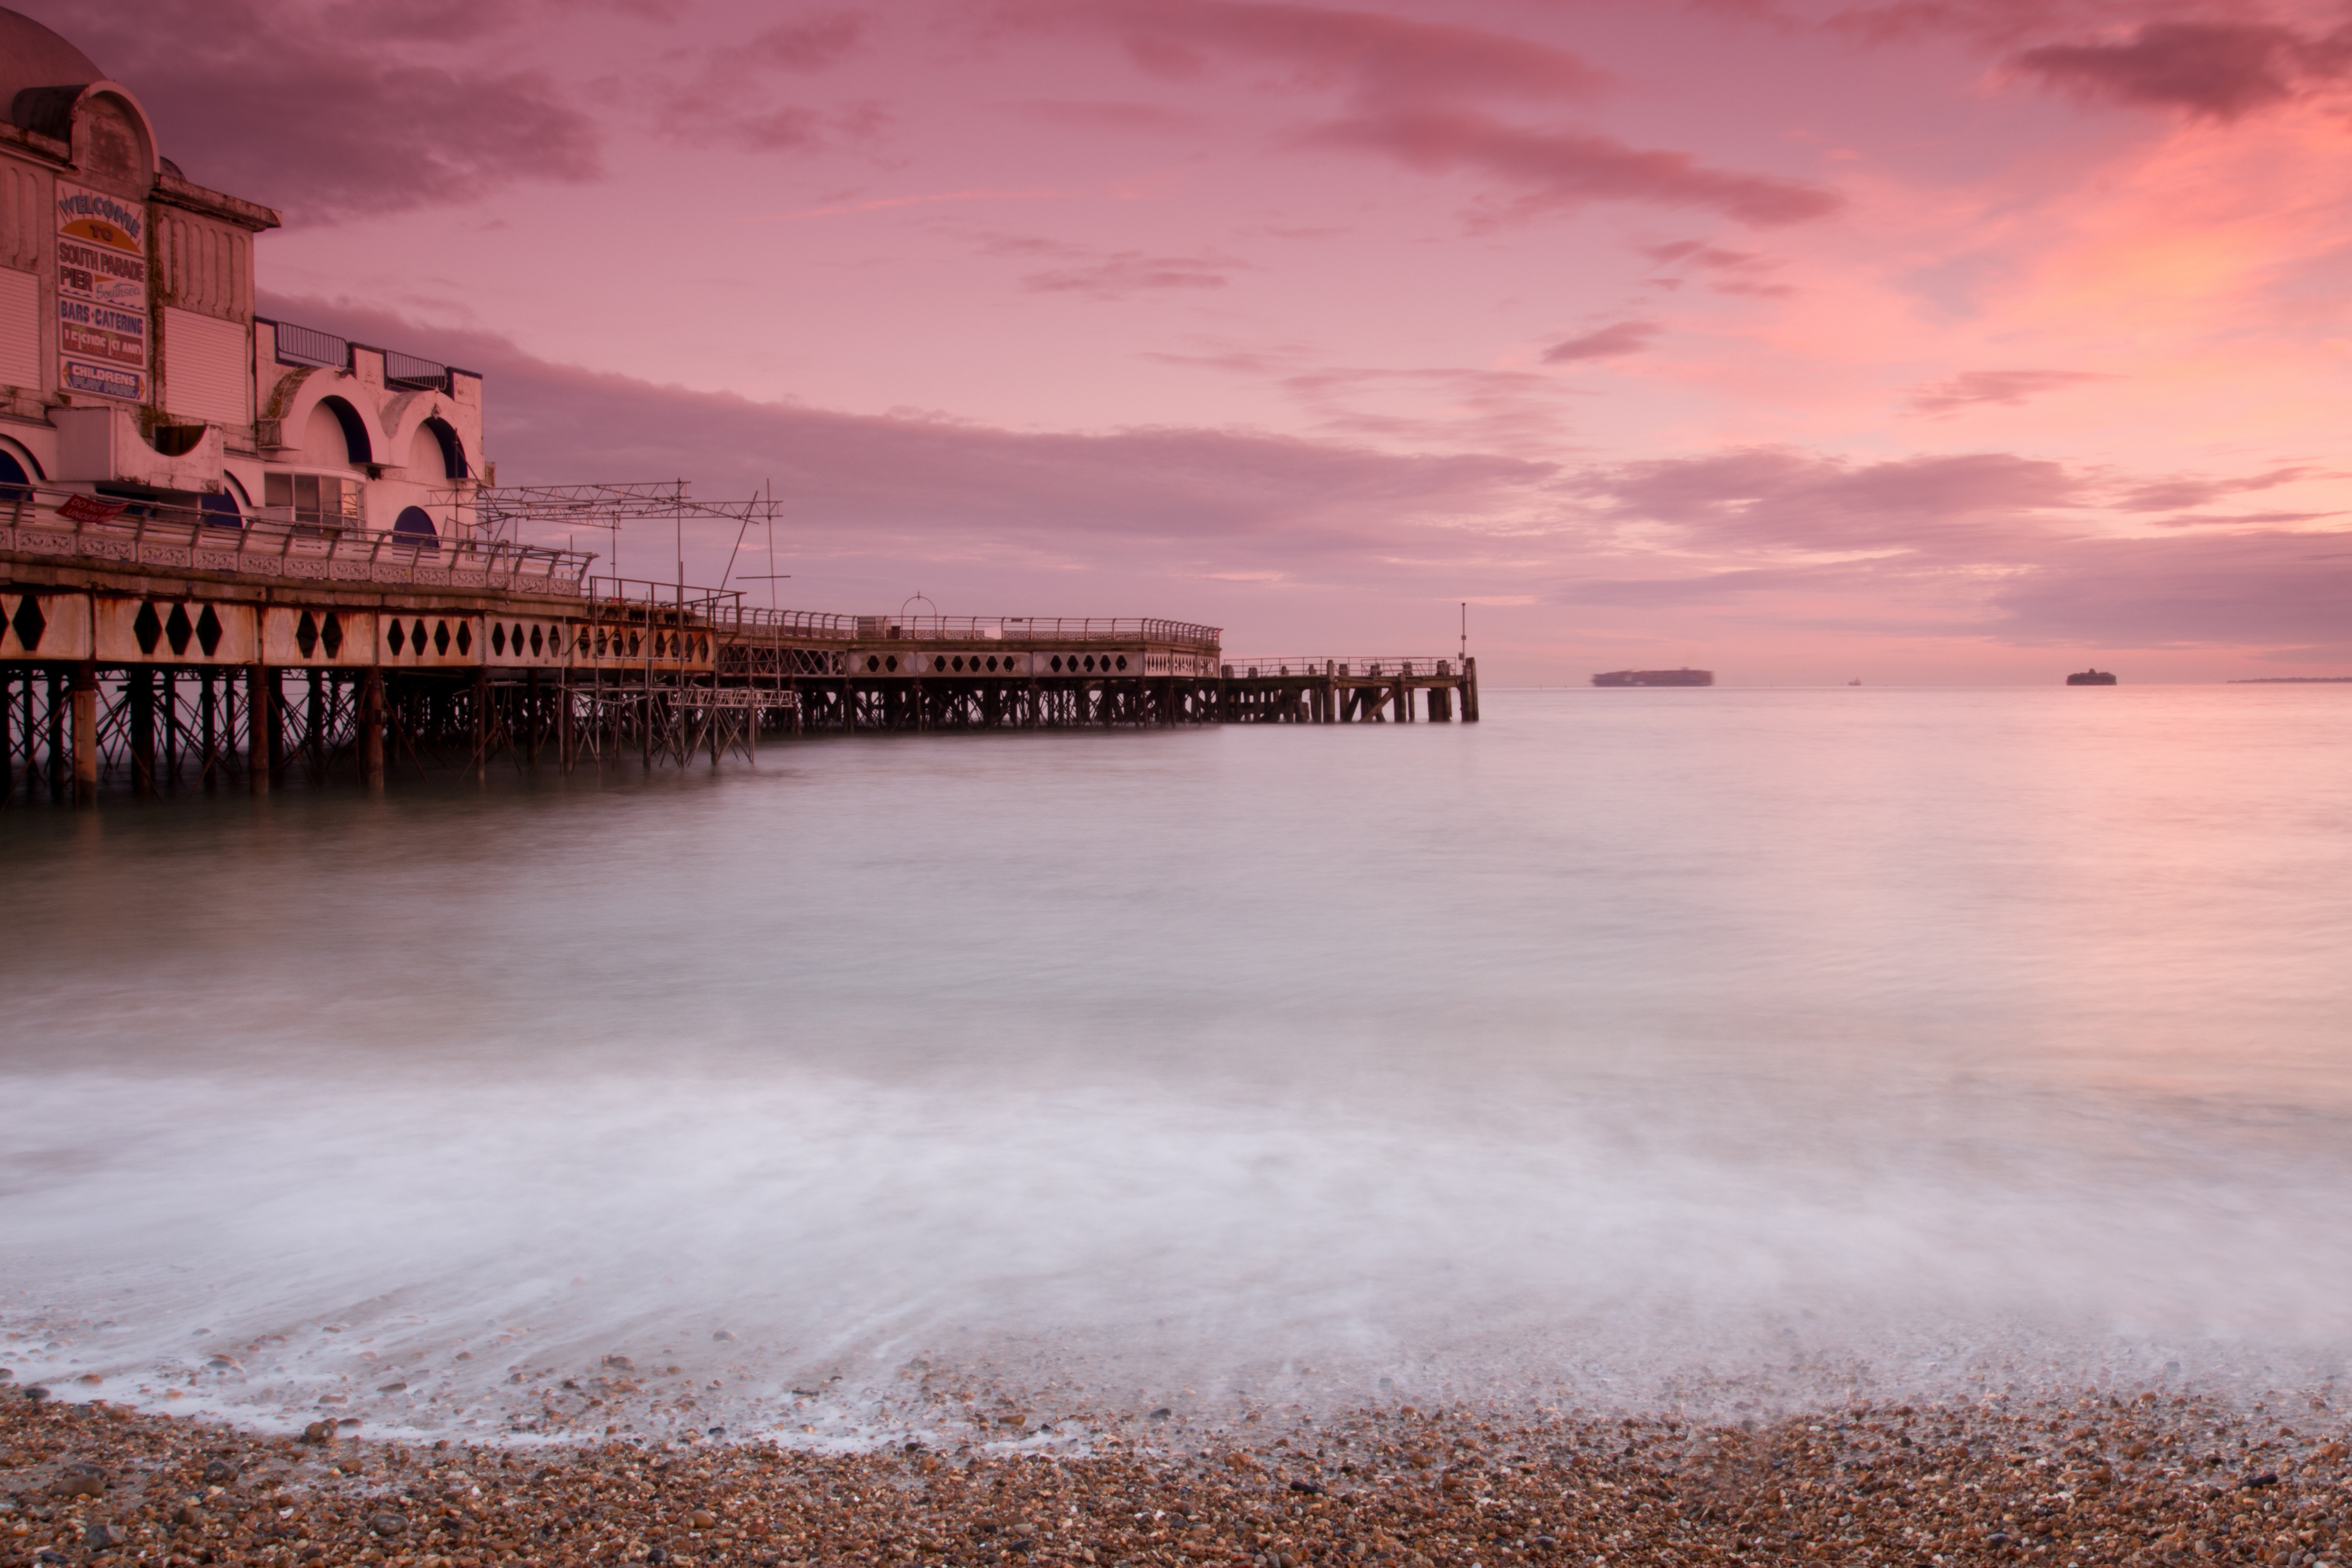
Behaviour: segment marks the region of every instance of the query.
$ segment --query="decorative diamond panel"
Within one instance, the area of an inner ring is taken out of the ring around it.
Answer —
[[[338,615],[331,612],[327,616],[320,632],[320,641],[330,659],[337,658],[344,640],[344,635]]]
[[[396,656],[402,652],[406,643],[406,634],[403,624],[395,618],[390,620],[386,640],[391,652]]]
[[[22,597],[10,623],[24,652],[37,651],[47,623],[36,595],[28,594]]]
[[[313,615],[306,610],[300,614],[296,628],[295,638],[300,655],[306,659],[312,657],[319,644],[319,629]]]
[[[208,658],[215,654],[224,637],[225,629],[213,606],[206,604],[195,622],[195,634],[198,646]]]
[[[491,634],[491,646],[493,653],[500,656],[504,655],[506,645],[506,633],[503,624],[496,624]]]
[[[184,604],[175,604],[164,626],[165,638],[174,657],[184,656],[194,634],[194,626],[189,616]]]
[[[448,623],[444,620],[436,623],[433,639],[436,651],[446,656],[448,649],[451,638]]]
[[[470,652],[472,639],[469,623],[460,622],[457,633],[457,643],[461,655]]]
[[[142,654],[152,655],[162,639],[163,623],[152,600],[143,603],[132,624],[132,629]]]

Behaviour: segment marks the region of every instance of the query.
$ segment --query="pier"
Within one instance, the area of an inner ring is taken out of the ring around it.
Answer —
[[[1457,656],[1229,657],[1218,627],[1173,620],[828,615],[745,607],[742,591],[594,575],[594,556],[492,537],[413,537],[137,502],[29,482],[0,487],[0,752],[8,765],[0,800],[93,802],[104,789],[144,796],[198,790],[368,785],[436,770],[717,763],[795,735],[1022,731],[1241,723],[1380,723],[1476,721],[1476,661]],[[582,486],[557,490],[472,490],[473,506],[491,521],[553,513],[602,527],[653,515],[747,517],[741,502],[698,510],[683,487]]]

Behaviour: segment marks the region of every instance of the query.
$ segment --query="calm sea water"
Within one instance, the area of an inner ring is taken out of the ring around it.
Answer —
[[[331,1396],[394,1429],[504,1431],[543,1408],[535,1377],[625,1354],[697,1381],[698,1405],[628,1417],[848,1437],[930,1420],[891,1379],[913,1363],[992,1379],[1030,1405],[1192,1411],[1418,1396],[1720,1407],[2055,1379],[2266,1386],[2334,1376],[2352,1332],[2352,688],[1494,693],[1486,724],[814,741],[764,750],[757,769],[401,784],[390,797],[279,795],[1,816],[0,1312],[8,1365],[67,1392],[281,1419]]]

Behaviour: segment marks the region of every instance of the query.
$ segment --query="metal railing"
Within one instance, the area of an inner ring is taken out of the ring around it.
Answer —
[[[1220,668],[1225,678],[1241,679],[1316,678],[1320,679],[1431,679],[1457,677],[1463,672],[1460,656],[1220,656]]]
[[[850,640],[861,643],[950,641],[1072,643],[1155,643],[1213,650],[1219,646],[1221,628],[1158,618],[1113,618],[845,616],[745,608],[734,628],[748,636]]]
[[[352,369],[352,341],[319,330],[265,318],[255,319],[274,328],[277,361],[282,363],[346,371]],[[405,390],[450,392],[453,367],[440,362],[390,350],[375,350],[383,355],[386,385]]]
[[[350,342],[344,338],[318,330],[261,319],[275,328],[276,357],[279,363],[341,370],[350,367]]]
[[[765,641],[774,640],[846,641],[856,640],[860,617],[814,612],[746,608],[721,625],[720,631],[748,639]]]
[[[386,349],[383,353],[386,385],[415,391],[436,390],[449,392],[450,368],[444,363]]]
[[[429,539],[214,512],[41,486],[0,485],[0,549],[140,565],[231,573],[278,579],[518,590],[580,595],[593,554],[494,541]],[[61,513],[78,500],[79,516]]]

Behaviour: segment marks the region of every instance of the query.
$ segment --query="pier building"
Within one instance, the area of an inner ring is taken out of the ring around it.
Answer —
[[[272,208],[196,184],[163,153],[137,96],[54,31],[0,8],[0,802],[92,799],[109,780],[141,793],[348,778],[378,785],[405,765],[678,761],[755,751],[763,734],[1256,721],[1340,723],[1477,718],[1475,661],[1420,657],[1230,658],[1217,628],[1171,620],[826,615],[745,609],[740,592],[593,575],[594,555],[524,542],[555,529],[776,524],[772,500],[709,501],[679,482],[500,487],[484,447],[484,379],[472,371],[255,314],[255,240],[280,223]]]

